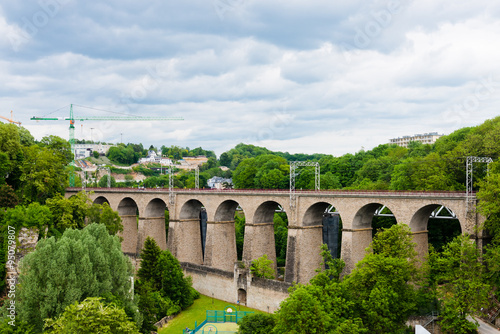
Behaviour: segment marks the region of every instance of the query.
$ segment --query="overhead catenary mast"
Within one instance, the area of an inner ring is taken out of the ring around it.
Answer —
[[[73,111],[73,104],[70,104],[70,112],[69,117],[37,117],[33,116],[30,120],[41,121],[57,121],[61,120],[70,122],[69,131],[69,141],[71,148],[71,152],[75,155],[75,129],[74,125],[76,120],[81,121],[86,121],[84,120],[93,121],[170,121],[183,120],[183,117],[153,117],[131,116],[91,116],[75,117]],[[75,166],[74,159],[71,164],[70,180],[70,187],[74,187],[75,183],[74,164]]]

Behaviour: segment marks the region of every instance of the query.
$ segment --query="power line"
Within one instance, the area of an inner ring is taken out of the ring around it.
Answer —
[[[144,116],[133,115],[135,114],[130,114],[126,113],[118,112],[107,110],[91,107],[74,104],[72,105],[82,108],[99,111],[115,114],[122,115],[130,116],[135,117],[141,118]]]

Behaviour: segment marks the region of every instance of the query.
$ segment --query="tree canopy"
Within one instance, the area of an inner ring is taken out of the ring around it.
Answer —
[[[190,277],[185,277],[179,262],[168,250],[162,251],[153,239],[148,237],[141,252],[141,265],[137,273],[137,280],[135,286],[136,293],[140,296],[139,305],[144,314],[144,321],[141,329],[145,331],[150,331],[155,329],[153,324],[165,316],[175,314],[193,304],[195,298],[199,298],[199,293],[191,287],[192,283]]]
[[[56,334],[68,334],[72,333],[87,334],[101,333],[104,334],[139,334],[135,323],[130,321],[125,311],[113,304],[107,305],[102,302],[102,298],[92,297],[87,297],[84,301],[67,306],[63,313],[56,319],[49,319],[45,320],[45,328],[47,333]]]
[[[497,159],[500,155],[500,149],[498,144],[498,134],[500,127],[500,116],[475,127],[459,129],[448,135],[441,137],[432,145],[415,142],[410,142],[407,149],[393,144],[381,144],[370,150],[362,150],[353,154],[349,153],[338,157],[322,154],[305,155],[274,152],[262,147],[240,144],[228,151],[221,154],[219,161],[220,165],[229,167],[233,172],[234,187],[242,189],[286,189],[289,185],[289,161],[318,161],[320,165],[321,189],[409,190],[435,190],[458,191],[465,190],[466,169],[465,164],[466,156],[479,156]],[[296,177],[296,189],[314,189],[314,173],[312,169],[303,168]],[[486,175],[481,167],[476,166],[474,177],[477,181],[483,180]],[[482,182],[475,182],[475,190],[480,189]]]
[[[53,237],[46,239],[40,240],[35,251],[26,255],[22,263],[17,297],[19,301],[18,310],[20,319],[35,325],[38,330],[42,328],[44,319],[56,317],[62,313],[66,307],[76,302],[80,302],[89,297],[98,297],[110,293],[120,300],[124,304],[132,304],[132,296],[130,292],[131,283],[130,278],[133,274],[133,269],[129,259],[122,253],[119,238],[110,235],[103,224],[92,224],[81,230],[67,229],[58,241]]]

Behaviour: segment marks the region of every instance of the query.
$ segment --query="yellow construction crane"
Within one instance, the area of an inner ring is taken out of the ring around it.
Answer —
[[[9,112],[11,113],[11,117],[10,119],[6,117],[2,116],[0,116],[0,118],[4,119],[10,122],[10,123],[14,123],[19,125],[20,127],[21,123],[21,122],[14,121],[13,118],[13,111]]]

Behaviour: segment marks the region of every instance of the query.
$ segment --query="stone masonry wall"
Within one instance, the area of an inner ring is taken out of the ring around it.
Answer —
[[[248,270],[235,267],[236,275],[235,273],[209,267],[187,263],[181,264],[185,274],[191,276],[193,280],[193,287],[202,294],[226,301],[230,303],[236,304],[238,300],[238,289],[244,289],[247,294],[246,306],[260,310],[272,313],[278,309],[281,302],[288,297],[288,288],[292,285],[289,283],[252,277]]]
[[[7,269],[6,279],[15,282],[17,285],[18,279],[20,273],[20,269],[19,265],[21,261],[26,255],[34,250],[37,244],[39,232],[37,228],[28,229],[23,227],[18,231],[17,235],[17,239],[15,251],[15,263],[12,267],[16,270],[11,270],[9,266]]]

